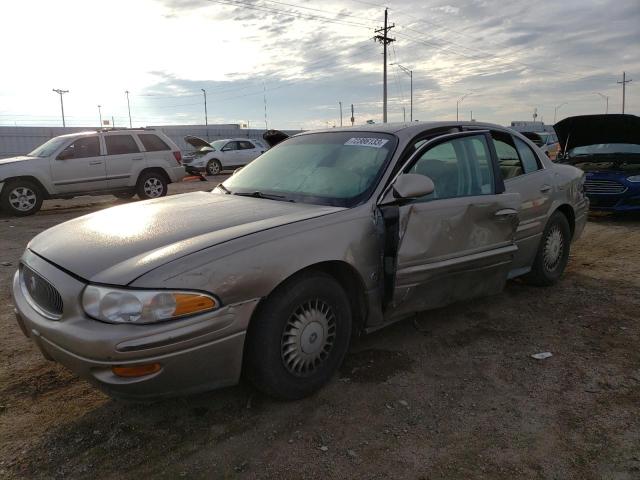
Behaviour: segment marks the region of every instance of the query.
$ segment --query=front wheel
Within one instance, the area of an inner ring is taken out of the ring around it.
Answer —
[[[222,166],[219,160],[215,159],[211,159],[207,164],[206,169],[208,175],[216,175],[220,174],[222,170]]]
[[[549,286],[555,284],[559,279],[563,273],[568,262],[571,239],[571,232],[566,216],[560,212],[556,211],[551,216],[544,230],[531,271],[523,279],[532,285],[543,286]]]
[[[338,282],[332,277],[321,272],[314,272],[295,277],[285,283],[269,296],[250,325],[247,340],[245,360],[246,373],[250,381],[259,389],[273,397],[290,400],[302,398],[313,393],[326,383],[340,366],[349,346],[352,318],[347,295]]]
[[[143,200],[157,198],[165,196],[168,190],[168,185],[164,176],[160,173],[152,171],[143,173],[139,178],[136,190],[139,198]]]
[[[0,196],[0,207],[8,213],[17,216],[27,216],[35,214],[41,207],[43,200],[43,194],[39,186],[27,180],[16,180],[5,185]]]

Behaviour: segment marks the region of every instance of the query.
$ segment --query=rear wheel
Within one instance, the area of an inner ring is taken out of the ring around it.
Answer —
[[[568,262],[571,239],[571,233],[568,221],[563,213],[556,211],[551,216],[544,230],[531,271],[524,277],[525,281],[533,285],[544,286],[549,286],[554,284],[558,281],[565,269]]]
[[[216,159],[212,159],[207,163],[206,170],[208,175],[217,175],[221,173],[222,169],[222,167],[220,161]]]
[[[139,197],[144,200],[162,197],[166,195],[168,190],[168,185],[164,175],[158,172],[152,171],[143,173],[139,178],[136,190]]]
[[[43,194],[39,186],[33,182],[26,180],[16,180],[5,185],[0,196],[0,206],[8,213],[17,216],[27,216],[35,214],[41,207],[43,200]]]
[[[346,293],[334,278],[321,272],[313,272],[294,277],[278,288],[260,308],[258,315],[252,320],[248,333],[245,359],[247,376],[257,388],[274,397],[284,399],[298,399],[309,395],[317,390],[328,381],[340,365],[349,346],[351,330],[351,311]]]

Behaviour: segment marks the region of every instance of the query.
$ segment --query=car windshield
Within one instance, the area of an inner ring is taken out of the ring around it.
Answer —
[[[215,140],[217,141],[210,142],[210,144],[213,148],[214,150],[219,151],[220,151],[228,141],[226,140]]]
[[[385,134],[365,132],[329,132],[300,135],[286,140],[268,151],[223,183],[224,190],[236,194],[252,195],[306,203],[351,207],[367,199],[377,183],[391,157],[397,143],[395,136]]]
[[[582,155],[600,155],[623,154],[640,154],[640,145],[635,144],[613,143],[601,144],[577,147],[569,150],[569,156],[572,157]]]
[[[54,153],[65,143],[70,139],[63,137],[57,137],[51,139],[45,143],[41,145],[28,154],[28,156],[35,157],[46,157],[50,156]]]

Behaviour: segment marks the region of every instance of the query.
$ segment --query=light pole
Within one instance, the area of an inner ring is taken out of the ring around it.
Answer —
[[[68,93],[70,92],[67,90],[57,89],[53,89],[51,90],[59,94],[60,98],[61,109],[62,117],[63,127],[66,127],[64,111],[63,100],[63,94]]]
[[[103,123],[102,119],[101,110],[101,105],[97,105],[99,112],[100,124],[100,128],[102,128]]]
[[[470,93],[467,93],[465,94],[457,100],[456,105],[456,121],[459,121],[459,106],[466,97],[470,95]]]
[[[403,105],[402,110],[403,108],[403,123],[406,123],[406,109]]]
[[[342,105],[342,101],[339,101],[340,119],[340,127],[343,127],[343,116]]]
[[[205,121],[206,132],[207,140],[209,140],[208,123],[207,101],[206,91],[205,89],[201,89],[202,93],[203,91],[204,101]]]
[[[127,98],[128,112],[129,118],[130,128],[132,128],[132,124],[130,108],[129,96],[129,92],[127,89],[125,92]]]
[[[407,68],[400,64],[396,63],[395,63],[391,65],[395,65],[399,67],[405,74],[409,75],[410,79],[410,122],[413,122],[413,93],[412,70]]]
[[[606,103],[605,115],[606,114],[608,114],[608,104],[609,96],[603,94],[599,92],[594,92],[594,94],[598,95],[604,99],[605,99]]]
[[[556,123],[557,117],[557,113],[559,109],[563,106],[568,104],[569,103],[565,102],[559,105],[554,108],[554,124]]]

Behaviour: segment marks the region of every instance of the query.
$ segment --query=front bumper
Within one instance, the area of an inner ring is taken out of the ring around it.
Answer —
[[[627,212],[640,211],[640,188],[639,191],[624,192],[626,194],[618,194],[612,195],[587,193],[587,195],[590,200],[590,209],[592,210],[616,212]]]
[[[64,302],[62,318],[58,321],[47,319],[32,307],[32,300],[25,295],[20,286],[19,271],[14,275],[13,292],[17,321],[24,333],[36,343],[46,358],[60,363],[81,377],[87,379],[112,396],[133,399],[146,399],[177,395],[213,389],[238,383],[241,371],[244,341],[249,321],[259,299],[222,307],[215,311],[185,319],[150,325],[125,325],[104,323],[86,317],[79,302],[82,290],[86,284],[27,251],[22,261],[52,284],[59,292]],[[112,372],[112,366],[132,366],[159,363],[161,367],[160,371],[141,377],[119,377]]]

